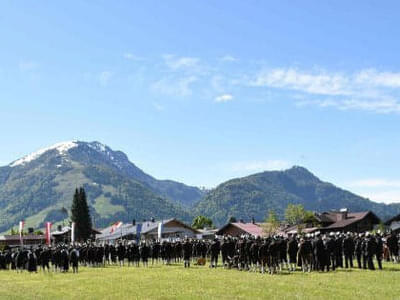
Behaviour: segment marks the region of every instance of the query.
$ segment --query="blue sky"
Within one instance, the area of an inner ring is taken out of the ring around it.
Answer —
[[[398,58],[400,51],[400,3],[393,1],[185,1],[32,1],[0,1],[0,117],[1,135],[0,162],[3,166],[28,153],[61,141],[75,139],[87,141],[97,140],[126,153],[135,164],[156,177],[174,179],[190,184],[211,187],[231,178],[265,170],[282,169],[295,165],[305,166],[321,178],[380,202],[400,202],[399,148],[400,144],[400,62]]]

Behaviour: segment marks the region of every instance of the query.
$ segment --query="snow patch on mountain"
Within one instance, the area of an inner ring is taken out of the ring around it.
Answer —
[[[109,147],[104,144],[97,142],[90,142],[92,143],[88,143],[87,146],[96,151],[103,154],[104,155],[110,159],[117,167],[121,169],[122,168],[118,162],[117,163],[115,156],[114,158],[113,152]]]
[[[49,147],[41,149],[35,152],[25,156],[22,158],[15,161],[10,164],[11,167],[15,167],[20,165],[24,165],[38,158],[45,153],[51,150],[56,150],[58,151],[60,155],[66,155],[69,150],[78,146],[78,145],[77,141],[66,141],[68,142],[63,142],[55,144]]]
[[[101,143],[97,142],[91,142],[93,143],[88,143],[87,145],[94,150],[99,151],[97,152],[102,152],[106,153],[108,152],[107,150],[107,146]]]

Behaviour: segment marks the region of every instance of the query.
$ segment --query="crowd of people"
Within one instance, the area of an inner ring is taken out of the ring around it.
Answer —
[[[160,242],[155,240],[141,242],[122,240],[113,243],[101,242],[103,243],[90,242],[83,244],[76,243],[69,245],[61,244],[51,247],[46,246],[7,248],[0,252],[0,270],[10,270],[36,272],[41,269],[45,272],[67,272],[71,269],[76,274],[80,265],[92,267],[105,267],[111,265],[142,267],[148,267],[150,261],[151,265],[162,263],[166,265],[183,263],[184,268],[189,268],[192,264],[204,265],[209,261],[209,268],[217,268],[219,265],[224,268],[273,274],[284,271],[291,272],[298,270],[305,272],[317,271],[326,272],[340,268],[355,268],[375,270],[375,264],[382,270],[382,260],[399,262],[399,236],[391,233],[384,235],[377,233],[373,235],[367,232],[362,234],[349,233],[312,234],[304,235],[274,236],[265,238],[246,236],[236,238],[228,236],[217,238],[212,241],[189,239],[171,241],[165,240]]]

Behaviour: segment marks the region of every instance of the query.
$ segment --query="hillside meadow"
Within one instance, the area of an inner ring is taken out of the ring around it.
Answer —
[[[328,273],[313,272],[304,274],[300,272],[290,273],[284,272],[278,275],[270,275],[246,272],[240,272],[236,270],[212,269],[205,267],[195,266],[185,270],[181,264],[169,266],[159,264],[148,268],[122,267],[113,266],[104,268],[81,268],[79,274],[44,273],[40,271],[36,274],[23,273],[19,274],[13,271],[0,271],[0,299],[7,299],[400,299],[400,265],[384,264],[384,271],[373,271],[353,269],[349,270],[340,270]]]

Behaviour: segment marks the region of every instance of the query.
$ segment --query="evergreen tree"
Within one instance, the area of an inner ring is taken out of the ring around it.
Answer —
[[[89,208],[87,201],[86,193],[83,187],[78,190],[76,188],[71,208],[71,219],[75,224],[75,234],[76,240],[81,241],[86,241],[90,237],[91,233],[92,226]]]

